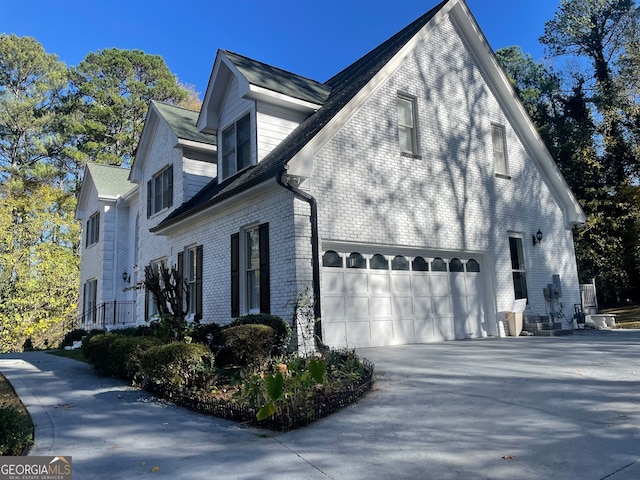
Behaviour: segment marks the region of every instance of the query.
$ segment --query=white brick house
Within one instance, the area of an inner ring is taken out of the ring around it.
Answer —
[[[585,221],[584,214],[513,91],[464,1],[446,0],[326,83],[315,82],[224,50],[218,52],[200,114],[176,116],[174,107],[152,104],[129,181],[138,185],[137,198],[128,202],[130,251],[127,272],[159,260],[181,266],[194,285],[194,298],[190,299],[194,318],[225,324],[243,313],[265,311],[290,319],[295,295],[309,287],[315,294],[323,339],[328,345],[358,347],[501,335],[502,320],[517,298],[528,298],[525,316],[552,316],[565,329],[571,328],[572,306],[580,302],[572,229]],[[172,168],[173,203],[163,202],[159,175]],[[142,292],[137,293],[137,321],[141,323],[149,312]],[[87,223],[91,209],[82,207],[78,216]],[[85,264],[94,261],[83,256],[83,286],[90,278],[85,275]],[[82,201],[89,204],[94,197],[83,188]],[[542,291],[555,281],[547,298]]]

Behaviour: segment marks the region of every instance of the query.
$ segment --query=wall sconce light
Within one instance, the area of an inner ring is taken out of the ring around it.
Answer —
[[[543,235],[539,228],[537,232],[535,235],[532,235],[532,239],[533,243],[534,246],[539,243],[540,243],[543,238]]]
[[[125,271],[123,271],[122,276],[123,282],[128,283],[130,283],[130,275]]]

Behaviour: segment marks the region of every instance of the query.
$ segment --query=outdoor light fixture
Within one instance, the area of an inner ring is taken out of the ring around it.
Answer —
[[[540,243],[543,238],[543,235],[539,228],[537,232],[535,235],[532,235],[532,239],[533,243],[534,246],[539,243]]]
[[[122,276],[123,282],[128,283],[130,283],[130,277],[125,270],[124,272],[123,270]]]

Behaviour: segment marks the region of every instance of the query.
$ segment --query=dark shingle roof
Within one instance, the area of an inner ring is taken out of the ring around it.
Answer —
[[[321,83],[251,59],[224,49],[224,54],[247,79],[252,84],[295,98],[317,104],[323,104],[329,95],[330,89],[325,85]]]
[[[401,50],[403,46],[421,30],[449,0],[445,0],[373,50],[327,81],[324,85],[331,92],[321,108],[304,121],[284,140],[269,153],[260,163],[243,171],[219,184],[215,180],[211,182],[197,195],[177,209],[152,231],[156,231],[196,212],[209,207],[224,199],[274,176],[283,169],[287,162],[324,128],[331,119]]]
[[[116,166],[105,165],[94,163],[88,163],[87,168],[95,186],[99,197],[108,198],[116,198],[129,192],[136,184],[128,180],[129,169]]]
[[[196,126],[199,112],[194,111],[156,101],[151,102],[157,109],[160,114],[167,122],[178,138],[212,145],[216,145],[217,140],[216,135],[199,132]]]

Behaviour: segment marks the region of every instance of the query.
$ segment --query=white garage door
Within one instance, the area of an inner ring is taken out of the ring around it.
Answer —
[[[369,254],[328,250],[323,254],[323,287],[322,318],[324,343],[336,347],[354,347],[377,346],[482,337],[486,336],[484,309],[484,292],[482,287],[481,266],[478,259],[463,255],[446,257],[437,255]]]

